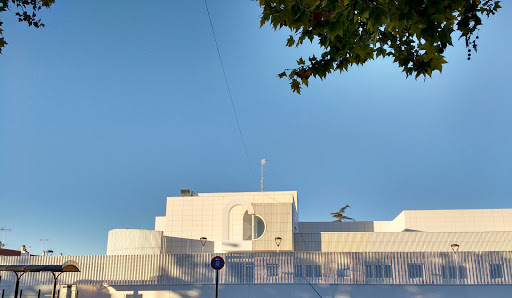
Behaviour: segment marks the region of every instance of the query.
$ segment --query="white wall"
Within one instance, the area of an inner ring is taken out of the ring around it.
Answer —
[[[502,231],[512,231],[512,209],[470,209],[466,210],[407,210],[403,211],[391,221],[358,221],[336,222],[300,222],[299,227],[299,231],[303,233],[328,232],[402,232],[406,231],[415,232],[479,232]]]
[[[459,251],[512,251],[512,232],[453,232],[449,233],[445,232],[410,232],[396,233],[388,232],[382,233],[352,232],[342,233],[339,232],[335,233],[295,233],[295,251],[350,252],[451,252],[451,244],[455,243],[459,244]]]
[[[230,246],[229,235],[229,212],[233,206],[238,205],[245,206],[245,210],[238,209],[239,213],[233,213],[234,218],[240,218],[240,223],[239,228],[243,228],[242,224],[243,214],[251,204],[269,204],[294,203],[296,207],[297,197],[297,191],[283,191],[281,192],[255,192],[233,193],[199,193],[195,196],[179,197],[168,197],[167,200],[165,222],[163,230],[164,236],[168,236],[177,239],[190,239],[194,240],[204,236],[210,241],[214,242],[214,252],[222,253],[228,251],[229,247],[233,247],[233,251],[240,249],[251,249],[251,245],[243,241]],[[172,246],[168,252],[183,252],[184,247],[176,247]],[[242,229],[237,229],[232,236],[236,238],[240,238]],[[289,235],[288,242],[292,240],[294,235]],[[266,221],[265,216],[261,214],[256,213]],[[290,230],[292,224],[290,212]],[[227,245],[222,245],[225,241]],[[294,246],[291,242],[290,247]],[[184,243],[178,241],[175,243]]]
[[[162,232],[160,231],[135,229],[115,229],[108,232],[107,255],[131,255],[154,254],[158,254],[162,253]]]
[[[484,298],[488,297],[497,298],[511,297],[512,285],[449,286],[413,285],[315,285],[311,286],[307,285],[227,285],[219,284],[219,297],[253,298],[262,297],[316,298],[320,296],[324,298],[366,298],[370,297],[393,298],[437,298],[442,297],[465,298]],[[215,284],[210,285],[141,286],[78,286],[78,298],[189,298],[208,298],[215,297]],[[51,295],[51,286],[32,286],[21,288],[30,297],[37,297],[38,288],[42,288],[42,295]],[[10,286],[5,288],[5,297],[13,297],[14,287]]]

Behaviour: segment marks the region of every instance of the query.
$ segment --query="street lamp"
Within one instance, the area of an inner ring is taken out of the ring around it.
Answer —
[[[457,253],[459,249],[460,246],[459,245],[454,243],[455,244],[451,244],[451,248],[454,253],[455,257],[455,265],[456,272],[457,284],[459,284],[459,273],[458,262]]]
[[[200,237],[200,240],[202,245],[202,249],[201,253],[203,253],[205,244],[206,244],[207,240],[207,238],[205,237]]]
[[[280,245],[282,241],[282,238],[280,237],[275,237],[275,242],[277,246],[277,252],[279,252]]]

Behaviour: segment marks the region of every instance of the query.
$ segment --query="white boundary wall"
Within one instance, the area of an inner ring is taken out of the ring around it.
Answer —
[[[253,298],[262,297],[268,298],[272,297],[301,298],[367,298],[371,297],[390,298],[437,298],[441,297],[466,298],[481,298],[485,297],[500,298],[510,298],[512,291],[512,285],[468,285],[464,286],[450,285],[311,285],[256,285],[231,285],[219,284],[219,297]],[[159,286],[143,286],[139,285],[129,286],[83,286],[77,286],[78,290],[76,298],[190,298],[208,298],[215,297],[215,285],[181,285]],[[51,286],[22,286],[23,293],[22,297],[29,298],[36,298],[40,289],[42,298],[51,297]],[[12,298],[14,294],[14,286],[6,287],[4,298]],[[68,298],[61,289],[59,298]]]
[[[201,284],[205,285],[214,283],[214,272],[210,267],[210,261],[214,255],[221,255],[226,261],[225,268],[219,272],[220,284],[355,284],[448,285],[459,284],[470,285],[493,284],[512,284],[512,252],[460,252],[456,255],[452,252],[347,253],[339,252],[327,253],[303,252],[301,253],[241,253],[219,254],[182,254],[95,256],[43,257],[38,256],[26,257],[0,257],[0,265],[19,264],[61,264],[68,260],[73,260],[79,264],[81,273],[64,273],[59,279],[60,284],[95,285],[174,285]],[[21,280],[21,286],[52,285],[51,273],[26,273]],[[15,284],[15,273],[2,272],[1,287]]]

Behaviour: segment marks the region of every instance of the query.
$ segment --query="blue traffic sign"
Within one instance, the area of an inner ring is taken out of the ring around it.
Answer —
[[[224,267],[225,263],[225,262],[223,258],[219,256],[215,256],[211,261],[211,267],[215,270],[220,270]]]

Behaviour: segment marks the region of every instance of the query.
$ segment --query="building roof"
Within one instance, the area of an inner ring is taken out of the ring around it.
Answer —
[[[16,250],[6,249],[0,248],[0,256],[19,256],[21,255],[21,251],[20,250]]]

